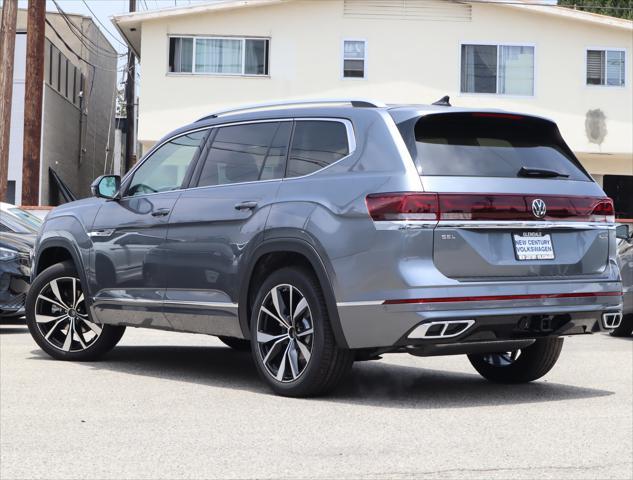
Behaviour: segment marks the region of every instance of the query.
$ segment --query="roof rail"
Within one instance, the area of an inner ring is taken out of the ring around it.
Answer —
[[[365,108],[382,108],[387,106],[384,103],[360,98],[339,98],[337,99],[310,99],[300,100],[280,101],[272,103],[265,103],[246,105],[227,110],[219,111],[203,117],[195,121],[198,122],[225,115],[248,111],[268,109],[278,107],[309,105],[345,104],[351,104],[352,107]]]

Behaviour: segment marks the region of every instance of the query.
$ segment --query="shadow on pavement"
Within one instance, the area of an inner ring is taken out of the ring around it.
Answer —
[[[351,373],[344,381],[340,388],[330,395],[312,401],[337,402],[396,408],[457,408],[546,402],[597,397],[612,395],[610,391],[553,383],[544,380],[522,385],[499,385],[488,382],[475,373],[471,374],[395,365],[381,361],[356,363]],[[116,348],[101,361],[81,364],[91,369],[114,371],[120,373],[196,383],[213,387],[237,389],[263,394],[272,394],[260,379],[252,362],[250,353],[240,353],[224,347],[178,346],[121,346]],[[32,360],[50,359],[41,350],[34,350]]]
[[[25,334],[29,332],[25,322],[24,318],[0,318],[0,335],[5,334],[17,334],[21,333]]]

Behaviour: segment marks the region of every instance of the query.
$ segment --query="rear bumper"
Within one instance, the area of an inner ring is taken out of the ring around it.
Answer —
[[[432,303],[406,303],[386,304],[382,301],[342,302],[338,304],[339,315],[343,331],[350,348],[370,348],[401,349],[413,347],[427,348],[431,345],[484,341],[497,341],[531,339],[551,335],[566,335],[587,334],[605,330],[602,318],[604,313],[622,311],[622,296],[612,294],[620,290],[619,282],[606,282],[590,292],[585,289],[563,291],[519,292],[512,294],[501,286],[489,289],[505,299],[499,300],[464,300],[473,297],[467,295],[451,296],[459,301],[444,301]],[[469,325],[460,332],[459,328],[453,328],[458,334],[447,337],[420,336],[420,331],[436,332],[442,328],[419,328],[429,323],[439,323],[449,321]],[[541,293],[543,298],[532,298]]]

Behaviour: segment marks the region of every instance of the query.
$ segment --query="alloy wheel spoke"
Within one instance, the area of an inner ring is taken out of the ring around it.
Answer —
[[[282,327],[289,328],[290,326],[286,321],[279,317],[264,306],[262,306],[261,309],[262,311],[277,321]]]
[[[297,337],[300,338],[309,335],[313,333],[313,329],[311,328],[308,329],[299,333],[297,333]]]
[[[64,319],[67,315],[64,313],[63,315],[57,316],[41,314],[36,314],[35,316],[37,324],[38,323],[48,323]]]
[[[303,343],[297,339],[296,344],[301,352],[307,364],[307,362],[309,362],[311,355],[311,353],[307,346]]]
[[[63,308],[67,309],[69,308],[64,301],[61,295],[57,281],[58,280],[52,280],[49,284],[54,295],[56,299],[63,307]]]
[[[77,308],[84,300],[84,295],[82,291],[79,296],[74,305],[74,308],[77,309]]]
[[[72,280],[72,300],[71,304],[73,308],[76,304],[77,300],[77,289],[76,280],[74,277]]]
[[[81,318],[81,321],[84,323],[98,336],[102,333],[102,329],[100,326],[93,322],[85,318]]]
[[[293,292],[294,288],[291,286],[289,286],[289,306],[288,313],[290,318],[290,322],[293,328],[294,326],[295,328],[294,316],[292,315],[293,309]]]
[[[281,339],[274,343],[268,352],[263,360],[264,364],[268,364],[269,360],[273,358],[279,353],[280,349],[279,347],[282,346],[283,342],[289,339],[286,337]]]
[[[282,357],[280,365],[277,373],[276,378],[278,381],[282,381],[285,373],[286,363],[287,360],[290,343],[286,346],[286,348]]]
[[[291,369],[293,380],[297,378],[299,374],[298,354],[296,346],[294,340],[290,340],[288,347],[288,356],[289,362]]]
[[[75,337],[79,342],[81,345],[83,349],[87,348],[81,333],[77,330],[76,326],[76,322],[73,322],[72,324]]]
[[[293,316],[293,321],[295,321],[307,310],[308,306],[307,302],[305,298],[302,298],[298,303],[296,308],[293,313],[292,318]]]
[[[38,299],[44,300],[64,310],[66,310],[69,308],[64,305],[50,298],[40,294],[39,296],[38,294]]]
[[[50,329],[45,336],[45,339],[47,339],[47,341],[61,323],[69,318],[65,315],[63,317],[55,323]]]
[[[69,324],[65,340],[62,349],[67,352],[70,351],[71,346],[72,344],[74,329],[74,321],[71,317]]]
[[[258,331],[257,334],[257,341],[260,343],[269,343],[269,342],[284,338],[288,338],[288,334],[272,335]]]
[[[280,319],[284,319],[284,316],[282,310],[282,306],[285,306],[278,287],[274,287],[271,291],[271,295],[274,306],[277,314]]]

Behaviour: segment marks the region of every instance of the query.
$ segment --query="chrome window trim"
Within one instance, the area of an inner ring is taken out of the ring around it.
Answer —
[[[147,162],[154,154],[154,153],[164,145],[178,138],[194,133],[205,130],[211,130],[215,126],[206,126],[186,131],[168,138],[153,147],[142,160],[137,163],[121,180],[121,185],[125,184],[128,178],[133,178],[133,176],[139,168]],[[122,196],[121,199],[141,198],[153,195],[175,192],[183,190],[181,187],[176,189],[168,190],[161,192],[154,192],[141,195],[127,196]],[[126,189],[127,191],[127,184]]]
[[[356,147],[356,140],[352,122],[348,119],[332,117],[284,117],[276,119],[269,119],[247,120],[221,123],[210,125],[187,131],[171,137],[156,145],[149,151],[143,160],[135,165],[125,176],[122,180],[122,184],[126,181],[129,176],[134,174],[137,169],[151,158],[155,151],[167,143],[179,137],[200,131],[231,126],[250,124],[278,122],[288,122],[312,120],[317,121],[329,121],[343,123],[346,128],[349,154],[323,168],[302,176],[288,178],[284,177],[275,179],[259,180],[225,184],[189,187],[132,196],[125,196],[120,199],[142,198],[154,195],[188,190],[194,190],[204,188],[212,188],[259,183],[274,182],[292,180],[308,177],[329,168],[338,163],[348,158],[355,153]]]
[[[282,181],[290,181],[305,178],[324,171],[350,157],[355,153],[357,145],[356,143],[355,134],[352,122],[348,119],[332,117],[298,117],[293,119],[296,121],[326,121],[343,123],[346,129],[348,144],[348,154],[334,162],[320,169],[305,175],[294,177],[283,177]],[[290,156],[290,151],[289,149],[288,160]]]
[[[476,221],[472,221],[466,220],[462,221],[446,220],[442,220],[437,223],[437,228],[452,228],[475,229],[556,229],[589,230],[587,229],[600,230],[613,230],[617,227],[614,223],[592,222],[556,221]]]

